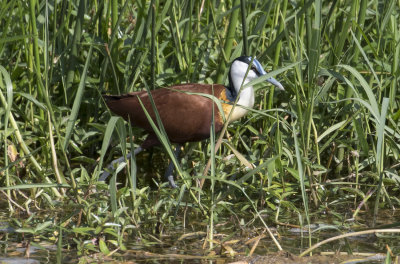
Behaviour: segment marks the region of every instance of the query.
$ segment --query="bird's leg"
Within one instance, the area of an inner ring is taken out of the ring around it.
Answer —
[[[101,175],[99,178],[99,181],[105,181],[108,177],[110,174],[110,172],[107,172],[113,169],[114,168],[114,164],[119,163],[125,160],[125,157],[123,156],[119,158],[114,160],[108,165],[106,169]],[[135,156],[143,150],[143,148],[139,146],[139,147],[134,150],[134,156]],[[126,159],[128,159],[131,157],[132,153],[131,151],[128,155],[127,153]]]
[[[164,176],[168,181],[171,188],[176,188],[178,187],[175,182],[174,180],[173,173],[175,167],[173,161],[171,160],[165,173],[165,176]],[[177,144],[176,149],[174,153],[175,158],[176,158],[178,161],[181,150],[181,145],[179,144]]]

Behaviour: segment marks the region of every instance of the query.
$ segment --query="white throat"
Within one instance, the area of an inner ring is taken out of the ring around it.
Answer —
[[[253,70],[249,70],[248,74],[246,75],[247,70],[249,66],[245,63],[240,61],[235,61],[231,67],[230,75],[232,83],[231,84],[233,89],[235,90],[239,97],[237,104],[233,112],[231,117],[231,121],[237,120],[246,115],[248,111],[246,108],[253,108],[255,99],[254,98],[254,91],[252,86],[244,88],[240,91],[243,82],[243,87],[252,80],[257,78],[257,74]]]
[[[241,105],[250,108],[254,107],[254,91],[252,86],[244,88],[240,91],[242,84],[243,82],[243,87],[244,86],[251,81],[247,78],[243,81],[243,76],[232,76],[231,78],[232,80],[233,90],[234,88],[239,97],[237,105]]]

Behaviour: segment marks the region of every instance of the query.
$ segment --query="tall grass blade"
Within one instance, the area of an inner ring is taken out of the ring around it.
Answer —
[[[102,167],[105,155],[107,153],[107,149],[111,139],[112,134],[115,128],[117,121],[121,119],[121,118],[116,116],[112,116],[108,122],[106,128],[106,130],[104,134],[103,141],[100,153],[100,158],[98,168],[98,170],[101,170],[103,166]]]
[[[27,155],[37,171],[37,172],[42,173],[42,168],[40,165],[31,153],[24,140],[20,130],[15,119],[14,118],[12,113],[8,112],[10,122],[12,127],[15,131],[15,133],[17,140],[25,154]],[[7,98],[7,100],[6,100],[1,90],[0,91],[0,99],[6,110],[9,107],[7,101],[11,99]],[[1,70],[4,77],[5,72],[8,76],[7,72],[2,71],[2,68],[4,71],[4,67],[0,67],[0,72]]]
[[[61,226],[61,224],[58,229],[57,249],[56,257],[57,261],[57,264],[61,264],[63,263],[62,258],[63,240],[63,230]]]
[[[215,204],[215,199],[214,195],[215,195],[214,191],[215,187],[215,179],[216,175],[215,172],[216,168],[215,145],[215,106],[216,105],[212,104],[212,115],[210,127],[210,148],[211,170],[211,188],[210,211],[210,217],[209,232],[208,236],[210,241],[209,245],[210,251],[213,247],[214,233],[214,216],[215,210],[214,212]],[[214,86],[212,86],[212,95],[214,95]]]
[[[369,85],[360,73],[354,68],[348,65],[338,65],[338,67],[346,69],[348,71],[360,82],[361,86],[364,90],[367,95],[369,102],[369,106],[370,104],[372,113],[377,120],[380,118],[378,104],[376,98],[372,90]],[[352,82],[348,82],[349,85]]]
[[[377,188],[377,192],[376,199],[374,207],[374,212],[373,225],[375,225],[377,216],[378,214],[380,197],[382,186],[384,174],[383,172],[384,150],[384,144],[385,132],[384,134],[387,112],[389,104],[389,98],[383,98],[381,113],[378,125],[377,135],[378,137],[377,144],[377,148],[376,146],[377,151],[375,161],[376,159],[376,164],[377,172],[379,176],[379,183]]]
[[[3,134],[4,136],[4,141],[3,147],[4,145],[4,165],[6,168],[5,172],[4,172],[6,176],[6,185],[7,187],[11,186],[10,177],[8,167],[8,151],[9,147],[8,146],[7,133],[8,125],[12,107],[13,97],[13,87],[10,76],[7,71],[4,67],[0,65],[0,73],[1,71],[0,80],[0,87],[4,85],[5,85],[7,98],[7,102],[5,105],[4,130]],[[10,211],[10,212],[14,212],[14,209],[11,202],[8,199],[8,207]],[[7,192],[8,197],[11,197],[11,193],[8,189]],[[2,141],[1,137],[0,141]]]
[[[131,189],[132,205],[133,210],[136,198],[137,178],[137,172],[136,157],[135,155],[131,155],[130,158],[130,183]],[[134,150],[133,137],[132,127],[130,121],[129,124],[129,135],[130,141],[129,139],[130,147],[131,151]]]
[[[80,0],[79,3],[77,18],[75,21],[75,25],[73,37],[70,44],[71,48],[71,52],[69,58],[69,67],[66,80],[66,87],[68,91],[72,86],[73,81],[75,74],[76,60],[78,57],[78,44],[81,40],[82,33],[83,29],[84,17],[86,10],[87,4],[87,0]],[[33,1],[35,0],[30,0]]]
[[[243,55],[248,56],[249,52],[248,43],[247,33],[246,14],[246,0],[240,0],[241,8],[242,27],[242,31],[243,47]]]
[[[309,93],[308,97],[310,100],[313,95],[314,80],[316,76],[319,63],[320,55],[320,43],[321,29],[322,21],[321,17],[322,17],[321,7],[322,5],[321,0],[315,0],[315,9],[314,20],[312,24],[311,38],[311,42],[309,45],[310,49],[308,52],[309,60],[308,71],[308,75]]]
[[[358,40],[353,32],[352,30],[351,33],[353,37],[354,43],[355,41],[357,48],[358,46],[359,53],[360,51],[369,68],[372,73],[373,74],[380,89],[381,90],[382,90],[382,86],[380,81],[374,69],[373,68],[372,64],[368,58],[366,54],[360,44]]]
[[[217,72],[216,82],[218,83],[222,83],[226,66],[227,61],[230,57],[233,45],[235,32],[237,23],[238,23],[239,9],[238,9],[240,2],[240,0],[234,0],[232,3],[232,9],[231,17],[230,17],[228,30],[225,39],[224,48],[223,52],[220,57],[220,61],[219,66]]]
[[[305,182],[306,180],[304,176],[305,176],[305,172],[303,168],[302,158],[301,158],[299,145],[296,133],[296,129],[294,125],[293,127],[293,135],[295,146],[295,153],[297,164],[297,169],[299,177],[301,191],[304,209],[304,213],[305,213],[308,226],[309,236],[309,244],[311,247],[311,236],[310,221],[309,212],[308,199],[305,187]]]
[[[76,121],[79,113],[79,111],[84,94],[85,90],[86,78],[88,70],[92,57],[93,45],[90,45],[89,53],[88,54],[82,74],[81,78],[75,98],[71,112],[70,117],[67,124],[66,133],[63,146],[63,147],[66,152],[73,131],[76,125]]]
[[[282,10],[280,9],[280,5],[279,3],[277,7],[276,16],[277,16],[276,21],[280,21],[279,26],[279,28],[277,34],[281,34],[283,32],[285,25],[285,20],[288,0],[280,2],[283,4]],[[277,69],[277,65],[279,64],[279,60],[281,57],[282,40],[281,40],[276,43],[276,44],[274,52],[274,57],[273,61],[274,69]],[[269,93],[267,108],[267,109],[271,109],[273,107],[274,95],[274,91],[275,91],[274,87],[271,87]]]

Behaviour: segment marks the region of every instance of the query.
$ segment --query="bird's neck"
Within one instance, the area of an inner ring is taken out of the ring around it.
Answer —
[[[231,122],[237,120],[246,115],[248,111],[246,108],[252,108],[254,105],[254,91],[252,86],[244,88],[240,91],[240,88],[242,85],[243,78],[236,78],[232,77],[231,79],[230,77],[230,95],[231,95],[229,99],[233,102],[235,101],[237,96],[239,96],[238,100],[237,105],[234,109],[230,120]],[[246,79],[243,84],[244,87],[245,85],[250,81]]]
[[[251,80],[245,79],[244,82],[242,77],[232,77],[230,80],[230,85],[235,94],[233,101],[236,100],[236,97],[239,96],[238,103],[236,104],[251,108],[254,106],[254,91],[252,86],[251,86],[244,88],[240,91],[241,85],[242,87],[242,81],[243,83],[243,87]]]

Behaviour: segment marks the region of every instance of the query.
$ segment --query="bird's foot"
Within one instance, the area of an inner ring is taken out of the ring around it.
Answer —
[[[173,175],[169,175],[167,178],[171,189],[172,187],[173,189],[178,188],[178,185],[175,183]]]
[[[111,173],[109,171],[115,170],[114,169],[114,164],[123,162],[125,159],[129,160],[133,152],[131,152],[126,155],[126,158],[123,156],[117,159],[112,161],[106,168],[102,174],[100,175],[99,180],[100,181],[105,181]],[[139,147],[135,149],[133,154],[136,155],[142,151],[144,149],[140,147]]]

